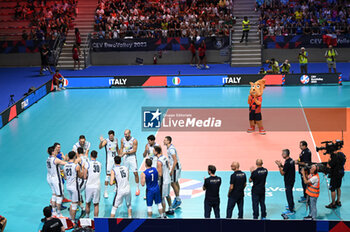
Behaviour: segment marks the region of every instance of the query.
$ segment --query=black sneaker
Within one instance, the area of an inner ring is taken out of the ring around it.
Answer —
[[[174,210],[170,210],[168,211],[164,212],[168,215],[174,215]]]
[[[342,205],[340,201],[336,201],[335,204],[337,206],[341,207]]]
[[[330,204],[325,206],[326,208],[333,209],[337,208],[337,205],[335,204],[330,203]]]
[[[309,215],[309,216],[304,217],[304,220],[313,220],[312,216]]]

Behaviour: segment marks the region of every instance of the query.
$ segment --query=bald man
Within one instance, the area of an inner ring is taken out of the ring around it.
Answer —
[[[257,159],[256,162],[256,168],[254,167],[251,168],[251,175],[249,179],[249,182],[253,182],[252,191],[252,199],[253,213],[253,217],[254,219],[258,219],[259,215],[259,206],[260,204],[261,212],[261,219],[265,219],[266,217],[265,193],[265,189],[267,174],[268,176],[268,170],[262,166],[264,164],[263,163],[262,159]]]
[[[121,140],[121,145],[120,152],[119,156],[124,157],[123,160],[123,165],[128,168],[129,172],[133,172],[134,173],[136,185],[137,185],[136,196],[140,195],[139,183],[138,168],[137,162],[136,155],[138,144],[137,140],[131,136],[131,130],[127,129],[124,132],[124,136]]]
[[[226,218],[232,218],[232,213],[236,203],[237,203],[238,209],[238,219],[243,219],[243,214],[244,194],[244,190],[246,186],[246,181],[247,181],[245,173],[239,170],[240,166],[238,162],[233,162],[231,165],[231,169],[235,172],[231,175],[230,182],[230,186],[228,194],[228,196],[227,213]]]

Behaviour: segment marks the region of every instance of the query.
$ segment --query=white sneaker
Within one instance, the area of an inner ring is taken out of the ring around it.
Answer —
[[[108,198],[108,193],[106,192],[104,192],[104,198]]]
[[[57,213],[56,212],[52,212],[52,217],[58,217]]]
[[[204,67],[207,69],[209,69],[209,66],[207,65]]]

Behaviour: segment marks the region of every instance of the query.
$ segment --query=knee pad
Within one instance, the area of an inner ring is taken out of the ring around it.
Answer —
[[[116,213],[117,207],[114,207],[113,205],[111,212],[111,214],[115,215]]]
[[[52,203],[56,203],[56,195],[52,195],[51,201]]]
[[[110,178],[110,176],[108,175],[106,175],[105,182],[109,182]]]
[[[152,212],[152,207],[150,206],[147,207],[147,212]]]
[[[77,203],[73,203],[71,204],[72,210],[77,210],[78,203],[77,205]]]
[[[131,204],[127,204],[127,209],[131,209]]]
[[[159,210],[162,210],[163,208],[162,204],[160,203],[157,205]]]
[[[56,203],[58,204],[62,204],[62,202],[63,198],[61,197],[56,197]]]

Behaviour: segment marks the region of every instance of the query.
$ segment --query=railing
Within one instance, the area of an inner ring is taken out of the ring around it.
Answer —
[[[90,52],[91,48],[90,44],[91,42],[91,34],[90,32],[87,36],[86,41],[85,40],[86,48],[85,46],[83,51],[84,55],[84,68],[88,68],[86,67],[90,66],[91,60]]]
[[[61,51],[62,51],[63,44],[65,40],[65,37],[60,34],[59,33],[55,40],[54,44],[52,48],[53,56],[53,62],[52,62],[56,69],[57,66]]]

